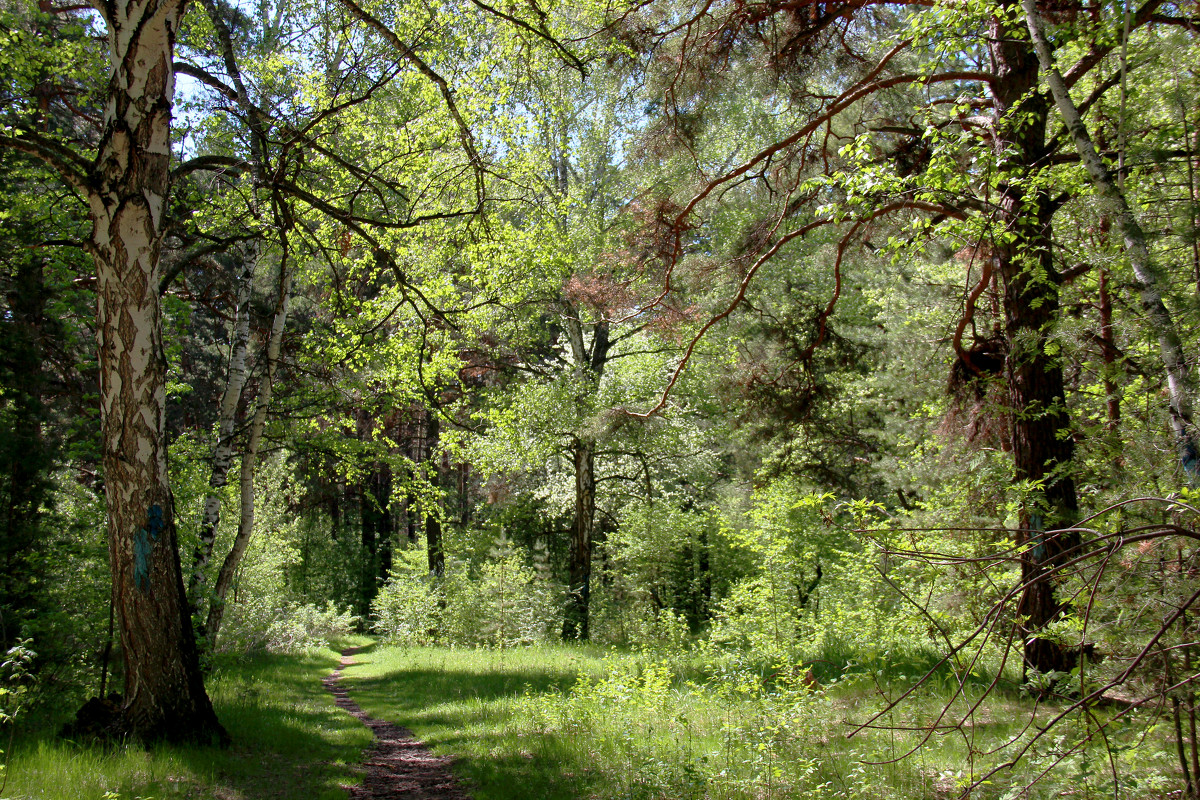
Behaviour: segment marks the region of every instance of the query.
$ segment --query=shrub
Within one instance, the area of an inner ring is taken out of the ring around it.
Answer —
[[[286,602],[274,607],[266,599],[259,601],[249,600],[232,605],[226,613],[218,643],[218,651],[245,653],[264,651],[275,653],[292,653],[329,645],[339,638],[348,635],[355,627],[357,619],[350,611],[339,611],[331,601],[323,609],[313,605]]]
[[[401,555],[398,566],[372,603],[373,629],[391,642],[398,644],[509,647],[551,640],[561,616],[560,593],[549,578],[544,558],[535,557],[533,566],[528,565],[510,547],[503,535],[474,577],[465,563],[451,559],[447,562],[446,576],[439,578],[422,573],[417,561],[424,554]]]
[[[422,575],[394,572],[371,604],[371,616],[374,621],[373,630],[394,644],[414,646],[434,643],[439,619],[441,594],[430,577]]]

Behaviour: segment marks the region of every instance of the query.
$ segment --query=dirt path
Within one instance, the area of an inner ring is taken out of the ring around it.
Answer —
[[[366,724],[374,734],[375,744],[368,752],[364,765],[366,773],[361,785],[352,789],[350,797],[356,800],[469,800],[469,796],[459,787],[449,768],[450,759],[436,756],[406,728],[370,717],[350,698],[346,689],[341,686],[342,668],[354,663],[353,655],[359,648],[349,648],[343,652],[340,666],[323,680],[324,687],[335,696],[337,705]]]

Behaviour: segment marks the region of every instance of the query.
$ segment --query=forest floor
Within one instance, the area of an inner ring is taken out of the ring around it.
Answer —
[[[351,790],[350,797],[356,800],[469,800],[469,796],[461,789],[450,769],[451,759],[435,755],[406,728],[371,716],[362,710],[342,684],[342,669],[355,663],[354,654],[362,648],[351,647],[343,650],[339,667],[322,681],[325,687],[335,698],[336,705],[364,723],[372,731],[374,742],[363,765],[365,772],[362,784]]]

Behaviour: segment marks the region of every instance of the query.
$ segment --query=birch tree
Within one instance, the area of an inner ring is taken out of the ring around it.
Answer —
[[[1190,486],[1194,489],[1200,480],[1200,436],[1192,412],[1195,388],[1178,331],[1164,300],[1163,281],[1153,260],[1147,236],[1120,185],[1098,152],[1077,104],[1071,97],[1068,86],[1055,62],[1053,51],[1043,29],[1041,17],[1033,0],[1020,0],[1027,26],[1056,106],[1065,123],[1077,152],[1095,189],[1095,193],[1114,215],[1140,292],[1141,306],[1148,324],[1158,340],[1161,359],[1166,370],[1169,400],[1168,411],[1178,459]]]
[[[95,4],[103,21],[108,48],[109,70],[99,142],[92,160],[62,142],[29,129],[7,128],[0,137],[0,145],[27,153],[50,164],[87,205],[93,229],[87,245],[95,261],[102,426],[102,467],[108,515],[108,535],[113,605],[119,621],[125,680],[123,711],[126,728],[138,738],[203,741],[227,738],[204,690],[181,573],[173,503],[167,479],[165,364],[159,294],[162,241],[166,227],[172,156],[171,114],[175,87],[174,49],[185,0],[111,0]]]

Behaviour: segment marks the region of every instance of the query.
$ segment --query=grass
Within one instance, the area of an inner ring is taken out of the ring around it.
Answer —
[[[332,697],[322,688],[321,679],[338,665],[338,653],[327,649],[296,655],[263,655],[243,661],[223,663],[208,685],[218,716],[234,740],[230,749],[159,746],[149,751],[140,747],[79,746],[47,736],[16,742],[9,760],[5,800],[166,800],[175,798],[245,800],[264,798],[302,798],[306,800],[344,800],[347,786],[359,782],[356,766],[372,738],[367,728],[335,707]]]
[[[504,650],[453,650],[441,648],[399,648],[380,645],[357,654],[358,664],[344,670],[353,697],[370,715],[394,721],[411,729],[437,752],[455,755],[455,771],[473,791],[476,800],[524,799],[571,800],[589,796],[603,780],[593,768],[571,761],[569,752],[551,737],[541,737],[521,724],[531,698],[557,695],[571,689],[580,674],[602,674],[604,663],[601,649],[546,646]]]
[[[1011,737],[1027,736],[1052,713],[1010,689],[989,695],[964,727],[934,734],[907,759],[947,698],[954,681],[947,675],[880,720],[889,727],[846,738],[851,723],[863,721],[929,667],[927,655],[854,658],[852,653],[826,653],[816,690],[803,684],[804,669],[782,669],[750,656],[702,659],[678,654],[668,657],[559,645],[495,651],[391,647],[360,637],[343,644],[364,646],[345,674],[352,695],[368,713],[410,727],[439,753],[455,756],[455,770],[478,800],[662,800],[881,799],[946,800],[1008,755],[991,751]],[[236,743],[230,748],[83,748],[51,738],[19,740],[11,759],[5,799],[166,800],[173,798],[342,800],[360,775],[358,766],[371,735],[360,723],[336,708],[320,680],[338,664],[337,652],[324,650],[293,656],[266,656],[223,665],[209,685],[217,711]],[[1178,784],[1163,735],[1143,736],[1146,724],[1131,724],[1108,731],[1122,784],[1113,788],[1106,753],[1095,747],[1067,758],[1022,797],[1114,797],[1163,797]],[[1048,766],[1108,711],[1095,709],[1092,719],[1075,719],[1046,739],[1018,769],[1001,773],[973,793],[975,798],[1003,798]],[[985,689],[973,682],[954,711],[960,715]]]
[[[879,721],[889,729],[868,730],[847,739],[852,724],[864,720],[930,667],[925,654],[854,668],[815,690],[764,664],[732,660],[701,665],[692,659],[657,660],[651,656],[554,646],[502,651],[380,647],[359,654],[360,663],[345,670],[352,694],[368,713],[408,726],[439,753],[455,756],[455,769],[480,800],[595,798],[730,800],[756,798],[947,798],[959,796],[968,783],[1004,761],[1007,751],[990,752],[1010,739],[1028,735],[1056,709],[1034,704],[1011,689],[991,693],[961,729],[926,737],[921,727],[933,723],[955,682],[948,676]],[[1138,739],[1135,725],[1124,733],[1114,728],[1111,738],[1118,749],[1122,797],[1153,797],[1171,786],[1169,758],[1161,738]],[[1114,797],[1106,753],[1093,747],[1056,765],[1048,777],[1019,797]],[[1086,726],[1073,723],[1045,740],[1018,769],[1003,771],[973,792],[973,798],[999,798],[1021,787],[1061,755],[1074,737],[1087,734]],[[952,710],[960,715],[981,696],[986,682],[975,678]]]

